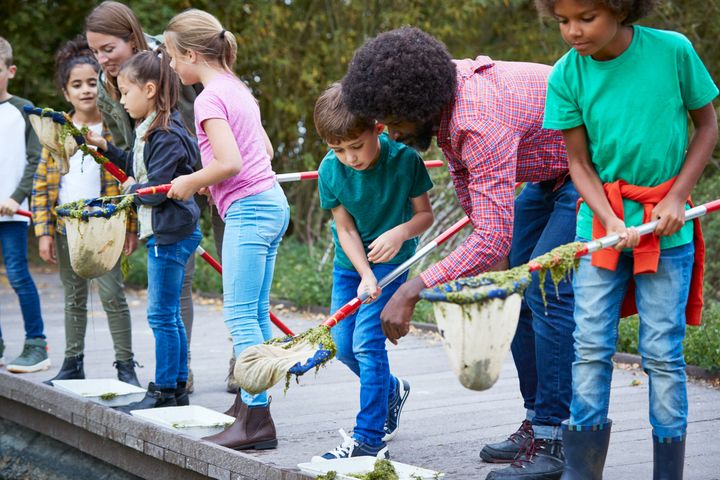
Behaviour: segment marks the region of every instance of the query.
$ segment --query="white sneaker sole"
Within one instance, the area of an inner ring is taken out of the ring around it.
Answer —
[[[49,358],[36,364],[27,366],[23,365],[16,365],[10,364],[6,366],[7,370],[13,373],[30,373],[47,370],[51,367],[51,363]]]

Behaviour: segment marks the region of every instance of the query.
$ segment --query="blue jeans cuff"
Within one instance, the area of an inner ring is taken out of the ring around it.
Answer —
[[[533,425],[534,437],[539,439],[552,440],[557,440],[561,438],[561,430],[560,426],[540,425]]]
[[[534,420],[535,416],[535,411],[530,409],[526,409],[526,417],[525,419],[531,422]]]

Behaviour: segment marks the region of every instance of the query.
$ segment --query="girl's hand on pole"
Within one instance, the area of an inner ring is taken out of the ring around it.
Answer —
[[[130,256],[136,249],[138,245],[138,238],[136,234],[127,231],[123,248],[123,252],[125,256]]]
[[[357,295],[358,297],[364,294],[369,294],[368,298],[366,299],[364,303],[371,303],[380,295],[381,291],[377,285],[377,281],[372,271],[370,271],[363,276],[357,290]]]
[[[0,215],[8,216],[12,216],[16,213],[20,206],[18,202],[11,198],[7,198],[6,200],[0,203]]]
[[[108,146],[107,147],[107,142],[103,136],[91,130],[89,130],[85,136],[86,142],[89,144],[99,148],[103,150],[107,150]]]
[[[135,179],[134,178],[130,176],[125,182],[123,182],[121,186],[123,193],[127,193],[130,187],[136,183],[137,183]]]
[[[44,235],[39,238],[38,248],[40,257],[45,261],[53,264],[57,264],[57,259],[54,238],[50,235]]]
[[[368,260],[373,263],[385,263],[391,260],[398,252],[407,238],[401,225],[384,233],[375,239],[369,246]]]
[[[615,217],[605,225],[607,235],[618,234],[621,240],[613,248],[617,251],[621,251],[626,248],[634,248],[640,243],[640,236],[638,231],[634,227],[628,228],[626,227],[623,221],[616,217]]]
[[[666,197],[655,206],[652,212],[652,220],[659,220],[659,223],[654,232],[657,236],[669,236],[674,234],[680,230],[684,224],[686,199],[677,199],[668,194]]]
[[[171,181],[172,186],[167,195],[168,198],[185,201],[195,194],[200,189],[195,184],[191,174],[189,175],[184,175],[177,177]]]

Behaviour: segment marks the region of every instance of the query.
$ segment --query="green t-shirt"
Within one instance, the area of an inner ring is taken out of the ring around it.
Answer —
[[[325,156],[319,168],[319,191],[321,208],[331,209],[341,205],[348,211],[353,218],[367,254],[369,244],[385,232],[411,219],[413,211],[410,199],[418,197],[432,188],[433,184],[419,155],[415,150],[400,143],[390,140],[386,134],[381,134],[379,138],[381,148],[380,157],[374,166],[368,170],[358,171],[344,165],[338,159],[332,150]],[[334,220],[331,227],[336,250],[334,263],[339,267],[351,270],[355,269],[340,245]],[[393,264],[400,264],[414,254],[418,241],[416,237],[405,242],[395,257],[386,263]]]
[[[654,187],[677,175],[683,166],[688,145],[688,110],[698,109],[710,103],[718,94],[718,90],[689,40],[679,33],[634,26],[632,40],[627,50],[616,58],[608,61],[597,61],[589,56],[583,57],[572,49],[556,63],[549,77],[544,124],[544,128],[564,130],[584,125],[587,130],[589,153],[600,180],[605,183],[622,179],[633,185]],[[693,223],[688,221],[676,235],[661,238],[661,249],[688,244],[693,239]],[[583,203],[578,213],[577,236],[591,238],[593,212]],[[624,198],[625,224],[634,227],[642,223],[642,205]]]

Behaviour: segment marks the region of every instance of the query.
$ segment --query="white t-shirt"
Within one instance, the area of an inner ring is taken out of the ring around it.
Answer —
[[[101,193],[101,175],[100,171],[102,167],[89,156],[83,157],[83,152],[79,150],[69,160],[69,172],[61,177],[59,193],[59,204],[85,199],[98,198]],[[95,133],[102,135],[102,123],[87,126]],[[79,129],[82,125],[76,125]]]

